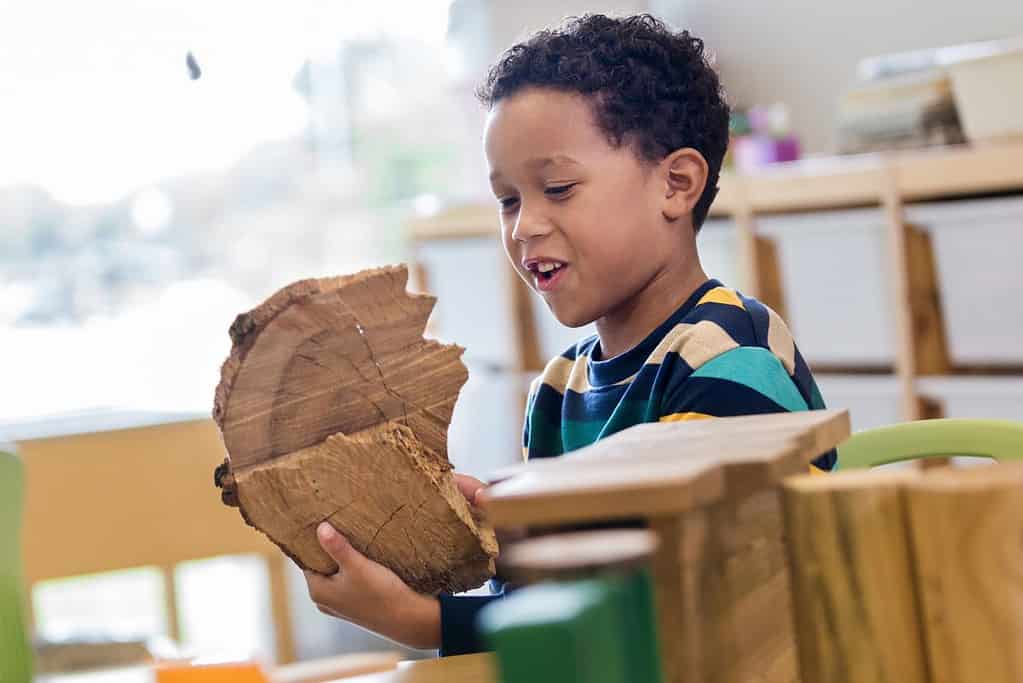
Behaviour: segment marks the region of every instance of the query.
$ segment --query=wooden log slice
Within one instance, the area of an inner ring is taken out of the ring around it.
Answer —
[[[299,281],[279,291],[254,310],[239,315],[230,328],[233,347],[216,391],[213,415],[220,428],[229,457],[214,475],[225,503],[239,506],[244,519],[269,537],[302,568],[328,574],[338,568],[320,547],[314,531],[321,521],[330,521],[358,550],[396,572],[408,584],[421,592],[460,591],[478,586],[493,574],[497,547],[492,530],[479,522],[456,487],[446,455],[446,433],[457,395],[468,376],[459,347],[422,338],[435,298],[406,293],[407,271],[403,265],[370,270],[348,276]]]

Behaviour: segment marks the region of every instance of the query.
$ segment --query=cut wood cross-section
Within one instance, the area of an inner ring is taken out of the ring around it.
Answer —
[[[455,484],[446,452],[447,430],[457,396],[468,376],[459,347],[422,338],[435,298],[406,292],[407,269],[394,265],[342,277],[302,280],[282,289],[252,311],[239,315],[229,330],[234,347],[221,372],[213,413],[229,456],[214,476],[225,503],[238,506],[245,521],[263,532],[303,568],[330,575],[338,568],[317,542],[316,527],[328,520],[361,552],[384,565],[420,592],[459,591],[479,586],[493,574],[497,545],[492,530],[478,519]]]

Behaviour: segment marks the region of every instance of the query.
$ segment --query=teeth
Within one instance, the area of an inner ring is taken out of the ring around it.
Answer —
[[[560,266],[554,263],[548,262],[543,262],[538,264],[537,268],[538,272],[542,273],[546,273],[554,270]]]

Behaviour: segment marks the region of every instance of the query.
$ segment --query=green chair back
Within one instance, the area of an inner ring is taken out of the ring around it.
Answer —
[[[639,571],[626,575],[562,582],[549,582],[526,587],[490,605],[481,613],[479,626],[485,640],[495,650],[502,683],[661,683],[662,679],[652,582],[648,571]]]
[[[0,680],[4,683],[30,683],[32,678],[31,653],[24,617],[24,599],[21,562],[21,527],[24,487],[23,465],[13,450],[0,444]]]
[[[914,421],[857,432],[838,449],[838,468],[843,470],[867,468],[910,459],[956,456],[974,456],[991,458],[998,461],[1023,460],[1023,423],[1010,420],[950,418]]]

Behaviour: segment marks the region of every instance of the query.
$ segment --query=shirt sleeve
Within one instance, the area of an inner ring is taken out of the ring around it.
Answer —
[[[660,410],[660,421],[675,421],[808,410],[809,406],[779,359],[769,350],[757,347],[739,347],[718,355],[687,375],[669,380]],[[813,465],[822,470],[830,470],[835,465],[836,453],[832,451],[814,460]]]
[[[498,591],[491,595],[452,595],[443,593],[439,596],[441,619],[441,640],[440,657],[475,653],[487,650],[476,627],[477,618],[481,610],[492,602],[504,597],[504,588],[501,584]],[[497,582],[491,582],[493,587]]]

